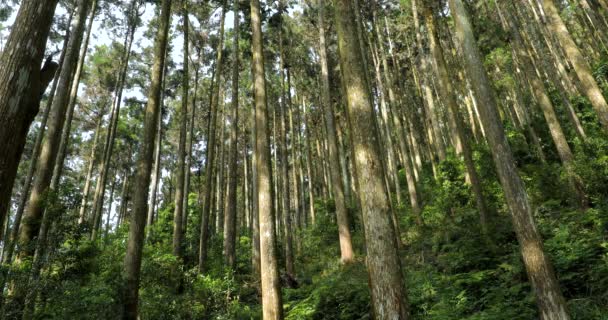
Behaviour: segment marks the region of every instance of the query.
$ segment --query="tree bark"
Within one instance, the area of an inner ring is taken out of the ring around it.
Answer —
[[[71,128],[74,111],[77,101],[78,89],[80,86],[80,80],[83,70],[93,24],[97,11],[97,0],[92,0],[91,9],[91,14],[86,29],[86,34],[80,50],[78,61],[71,85],[65,123],[62,133],[61,140],[55,165],[53,171],[53,175],[51,181],[51,188],[56,189],[59,185],[67,152],[67,148],[71,133]]]
[[[505,199],[511,212],[513,223],[528,276],[533,287],[542,320],[555,319],[565,320],[569,319],[564,299],[561,293],[552,265],[544,251],[542,239],[536,227],[526,191],[517,170],[513,156],[506,138],[502,124],[498,117],[496,104],[491,87],[479,53],[468,15],[461,0],[449,0],[450,9],[455,20],[455,33],[460,45],[461,52],[464,57],[464,64],[476,95],[479,100],[479,107],[480,117],[485,130],[488,142],[505,195]]]
[[[263,47],[260,6],[259,0],[251,0],[250,4],[251,10],[252,41],[254,92],[254,98],[256,111],[255,120],[256,137],[255,142],[256,147],[254,152],[256,172],[257,212],[259,216],[260,254],[262,297],[263,320],[283,320],[283,307],[277,258],[276,237],[274,223],[274,211],[273,202],[272,175],[270,161],[270,143],[268,133],[268,114]]]
[[[352,14],[352,5],[350,0],[334,0],[339,53],[342,75],[348,99],[348,111],[356,168],[364,224],[367,252],[367,264],[374,314],[377,319],[409,319],[409,309],[406,298],[394,227],[391,221],[391,208],[387,195],[388,191],[384,182],[384,175],[378,142],[379,133],[374,123],[374,112],[366,82],[359,43]]]
[[[138,295],[146,219],[148,191],[150,184],[150,175],[152,167],[154,147],[154,142],[160,105],[162,74],[164,69],[166,48],[168,43],[168,32],[170,27],[171,13],[171,0],[163,0],[159,18],[159,25],[156,36],[156,41],[154,49],[154,62],[151,75],[151,82],[148,94],[148,101],[145,112],[144,125],[138,159],[136,165],[135,188],[132,212],[124,266],[125,293],[123,303],[123,311],[122,318],[126,320],[138,320]]]
[[[10,206],[10,198],[19,163],[25,144],[27,133],[31,124],[39,110],[40,98],[53,78],[58,65],[49,60],[41,70],[40,67],[43,57],[46,43],[58,0],[41,1],[35,0],[23,0],[5,47],[0,57],[0,120],[0,143],[2,152],[0,152],[0,225],[4,225],[6,214]]]
[[[321,65],[321,95],[324,119],[326,128],[329,153],[330,172],[333,183],[333,192],[336,209],[336,214],[338,225],[338,229],[341,257],[342,263],[351,263],[354,259],[354,251],[352,245],[349,220],[343,182],[340,176],[340,164],[338,144],[338,139],[336,134],[335,117],[330,94],[329,71],[327,57],[327,53],[325,32],[324,1],[318,0],[318,11],[319,47],[319,61]]]

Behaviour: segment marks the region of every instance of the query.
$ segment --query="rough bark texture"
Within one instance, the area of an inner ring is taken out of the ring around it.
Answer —
[[[536,294],[537,302],[540,311],[541,319],[547,320],[552,319],[564,320],[569,319],[564,300],[551,264],[544,251],[541,237],[536,227],[526,191],[517,171],[514,159],[507,141],[502,124],[499,119],[495,99],[479,53],[468,15],[461,0],[449,0],[450,8],[455,20],[455,33],[459,43],[465,66],[474,91],[479,102],[479,114],[505,195],[505,199],[511,212],[513,223],[528,276]]]
[[[140,147],[138,159],[136,165],[135,188],[127,246],[124,267],[125,293],[123,303],[123,319],[134,320],[138,319],[138,295],[146,219],[148,192],[152,167],[155,137],[160,106],[162,74],[164,68],[166,47],[167,47],[171,16],[171,0],[163,0],[159,20],[159,26],[157,31],[154,52],[154,62],[151,75],[151,82],[148,94],[148,102],[145,110],[143,134]]]
[[[21,4],[14,24],[4,50],[0,58],[0,129],[0,192],[0,225],[4,225],[6,214],[10,204],[11,193],[18,166],[25,144],[27,133],[31,124],[39,110],[40,99],[47,86],[53,78],[58,65],[54,63],[48,63],[41,71],[40,67],[43,57],[46,43],[58,0],[41,1],[37,0],[23,0]]]
[[[318,18],[319,40],[319,53],[321,68],[321,92],[322,104],[324,112],[324,118],[327,134],[327,138],[330,160],[329,158],[331,176],[333,183],[333,192],[336,209],[341,255],[341,261],[345,263],[353,262],[354,254],[349,226],[349,220],[344,192],[344,185],[340,175],[340,161],[338,152],[338,141],[336,133],[335,116],[331,102],[329,76],[329,71],[327,57],[326,39],[325,35],[324,10],[325,5],[323,1],[318,1],[319,9]]]
[[[367,89],[361,54],[353,17],[351,0],[334,0],[338,38],[338,44],[342,75],[345,83],[348,103],[348,112],[354,152],[359,191],[361,199],[361,208],[363,216],[367,251],[367,264],[374,316],[378,319],[409,319],[409,314],[400,262],[397,250],[396,238],[391,219],[391,208],[387,195],[388,191],[385,186],[379,146],[378,132],[374,122],[374,112]]]
[[[254,154],[256,170],[257,212],[259,216],[260,254],[263,320],[283,320],[283,308],[278,267],[274,215],[271,165],[268,117],[262,33],[261,22],[260,4],[258,0],[251,0],[250,4],[251,12],[253,68],[254,90],[254,98],[256,111],[255,118],[255,129],[256,133]]]
[[[48,194],[54,166],[56,159],[63,128],[69,96],[69,86],[72,75],[77,62],[79,50],[83,37],[88,9],[90,4],[90,0],[79,0],[77,13],[71,28],[71,36],[69,40],[64,62],[61,71],[56,94],[51,110],[50,120],[46,138],[43,143],[41,153],[37,161],[35,178],[27,207],[25,211],[19,237],[19,244],[22,250],[19,255],[19,260],[34,254],[34,248],[30,243],[38,234],[45,207],[45,199]]]

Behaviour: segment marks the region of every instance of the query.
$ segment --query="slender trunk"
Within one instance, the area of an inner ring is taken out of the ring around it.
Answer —
[[[374,123],[374,112],[366,85],[365,72],[362,63],[362,55],[352,13],[351,0],[334,0],[339,53],[342,75],[348,98],[348,114],[355,157],[356,169],[364,224],[367,252],[367,264],[374,314],[377,319],[409,319],[409,309],[406,298],[394,227],[391,221],[391,209],[384,180],[384,175],[378,142],[379,133]]]
[[[106,185],[110,163],[113,152],[114,142],[119,119],[123,90],[125,84],[134,36],[137,26],[131,21],[130,30],[126,36],[125,56],[122,62],[113,108],[109,126],[104,145],[104,150],[103,159],[100,164],[99,177],[96,187],[92,211],[92,225],[91,240],[95,240],[99,230]],[[133,2],[133,7],[130,8],[130,11],[135,11],[134,6],[136,2]]]
[[[255,122],[256,134],[254,155],[257,169],[256,175],[257,209],[259,216],[260,256],[262,295],[262,308],[264,320],[283,320],[283,308],[278,266],[276,240],[274,221],[274,216],[272,180],[272,175],[270,161],[270,143],[268,133],[268,113],[265,76],[260,6],[259,0],[251,0],[250,4],[251,10],[252,42],[254,90],[254,97],[256,109]]]
[[[448,106],[448,112],[453,119],[457,136],[457,140],[460,146],[465,165],[474,195],[479,213],[481,230],[485,237],[489,237],[488,210],[483,193],[480,179],[475,165],[469,140],[464,130],[464,124],[461,117],[454,89],[450,81],[442,48],[439,42],[439,38],[437,32],[434,17],[430,7],[425,7],[424,12],[429,39],[435,73],[439,81],[439,87],[442,98]]]
[[[330,95],[329,70],[327,58],[324,17],[324,9],[325,5],[322,0],[318,0],[319,7],[318,20],[319,36],[320,40],[319,45],[319,52],[321,68],[321,92],[323,111],[329,149],[329,154],[330,172],[333,183],[333,192],[336,209],[341,257],[342,263],[349,263],[353,261],[354,257],[354,251],[352,245],[349,220],[343,182],[340,176],[340,165],[338,143],[338,139],[336,134],[335,117]]]
[[[309,211],[310,215],[312,224],[315,225],[316,223],[316,218],[314,202],[314,180],[312,166],[312,159],[311,144],[310,142],[311,138],[311,134],[309,126],[309,122],[307,121],[307,117],[308,111],[306,107],[306,98],[304,98],[302,104],[304,120],[305,127],[306,133],[305,137],[306,141],[306,163],[307,177],[308,189]]]
[[[180,126],[177,160],[176,189],[174,203],[173,239],[172,248],[173,254],[179,259],[183,259],[183,215],[184,197],[188,197],[184,193],[186,146],[188,114],[189,72],[188,66],[189,62],[189,41],[188,37],[189,33],[189,24],[187,4],[184,3],[183,14],[183,35],[184,39],[183,44],[183,66],[181,107],[178,113]]]
[[[84,223],[85,219],[85,214],[87,209],[88,201],[88,196],[90,192],[93,171],[97,152],[97,146],[99,138],[101,134],[101,126],[103,122],[103,116],[105,112],[105,106],[100,113],[98,117],[97,124],[89,158],[89,162],[87,168],[87,175],[86,175],[81,204],[79,211],[79,218],[78,223],[80,224]]]
[[[217,113],[220,87],[221,85],[220,81],[223,68],[223,59],[224,29],[226,6],[226,0],[224,0],[222,6],[222,15],[220,19],[220,23],[219,40],[217,50],[216,66],[214,73],[214,86],[211,99],[208,138],[206,154],[206,169],[205,192],[205,197],[203,203],[199,247],[199,259],[198,264],[199,272],[203,271],[207,259],[209,232],[210,213],[212,206],[212,194],[214,173],[215,155]]]
[[[62,133],[61,140],[51,182],[51,188],[56,189],[61,178],[71,132],[71,128],[74,111],[76,105],[78,92],[80,85],[80,79],[82,75],[83,69],[93,25],[97,11],[97,0],[92,0],[91,9],[91,13],[86,29],[86,34],[79,54],[79,58],[73,78],[70,91],[65,123]]]
[[[290,276],[295,276],[295,268],[293,248],[293,238],[292,215],[291,204],[290,200],[291,196],[289,172],[289,158],[288,133],[289,129],[288,120],[288,114],[289,104],[287,100],[286,86],[285,75],[285,59],[283,41],[283,26],[281,21],[278,32],[279,50],[280,93],[279,119],[280,123],[280,134],[279,141],[280,159],[281,191],[282,209],[284,245],[283,243],[286,271]],[[283,1],[280,1],[280,11],[285,10]]]
[[[450,0],[449,5],[455,21],[455,33],[461,47],[461,51],[464,57],[464,64],[479,102],[480,117],[486,132],[488,142],[505,195],[505,200],[511,212],[513,223],[518,240],[526,269],[537,299],[537,303],[540,311],[541,319],[569,319],[564,299],[561,293],[552,265],[544,251],[541,237],[536,228],[531,208],[525,188],[516,168],[515,162],[505,135],[503,127],[498,117],[496,104],[491,87],[479,53],[468,15],[461,0]]]
[[[225,265],[234,270],[236,266],[236,230],[237,198],[238,142],[239,133],[238,129],[239,87],[239,52],[238,48],[240,25],[239,4],[237,0],[233,4],[234,17],[233,38],[233,44],[234,48],[233,52],[232,89],[232,113],[230,121],[230,147],[228,165],[228,188],[224,224],[224,239]]]
[[[502,16],[503,12],[498,5],[499,13],[503,19],[505,25],[510,33],[513,40],[515,55],[522,62],[522,66],[526,74],[534,95],[538,103],[542,110],[550,132],[567,175],[568,175],[572,189],[577,196],[579,204],[582,208],[586,208],[588,205],[582,182],[574,170],[574,157],[568,143],[557,116],[552,102],[551,101],[546,88],[540,76],[540,72],[536,68],[531,58],[524,48],[523,41],[519,32],[519,27],[508,11],[504,11],[504,17]]]
[[[566,26],[561,18],[553,0],[542,0],[547,18],[547,26],[551,32],[556,35],[568,58],[572,64],[580,82],[581,89],[590,101],[604,130],[608,132],[608,104],[600,88],[594,78],[590,67],[588,63],[585,59],[580,50],[572,38]]]
[[[154,141],[161,104],[161,85],[171,17],[171,0],[163,0],[161,8],[154,52],[154,62],[151,75],[151,82],[148,94],[148,101],[145,112],[144,125],[139,154],[136,167],[134,199],[127,243],[127,250],[124,262],[124,276],[125,281],[122,319],[134,320],[138,319],[138,295],[146,219],[148,191],[150,184],[150,175],[152,168],[154,145]]]
[[[54,166],[57,155],[69,97],[69,85],[78,57],[78,50],[82,41],[88,9],[90,4],[90,0],[79,0],[77,14],[71,28],[72,32],[69,41],[63,66],[62,66],[56,94],[51,110],[51,116],[46,139],[43,143],[40,156],[37,160],[35,179],[23,220],[19,236],[20,247],[24,248],[19,255],[20,260],[33,254],[34,247],[30,245],[32,240],[37,236],[40,229],[40,224],[45,208],[44,200],[51,190],[49,190]]]

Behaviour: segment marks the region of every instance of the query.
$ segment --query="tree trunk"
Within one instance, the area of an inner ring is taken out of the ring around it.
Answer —
[[[183,215],[184,197],[187,197],[184,190],[185,184],[185,169],[186,147],[188,112],[189,70],[188,66],[189,62],[189,24],[187,4],[183,2],[183,35],[184,39],[183,44],[183,66],[181,107],[178,113],[180,126],[177,160],[176,189],[174,203],[173,237],[172,250],[173,253],[180,261],[183,257]]]
[[[62,133],[61,140],[51,182],[51,188],[56,189],[59,185],[67,152],[67,148],[71,133],[71,128],[74,111],[76,105],[78,92],[80,85],[80,80],[83,70],[93,24],[97,11],[97,0],[92,0],[91,9],[91,14],[86,29],[86,33],[83,44],[80,49],[79,58],[71,85],[65,123]]]
[[[290,93],[286,93],[285,68],[285,59],[283,41],[283,26],[281,21],[278,34],[279,48],[280,96],[279,118],[280,124],[280,128],[279,147],[280,153],[281,187],[282,213],[284,233],[283,231],[284,241],[283,245],[284,251],[286,272],[291,276],[295,276],[295,268],[293,248],[293,238],[292,215],[291,204],[290,200],[291,196],[289,172],[289,158],[288,133],[289,129],[287,116],[289,105],[286,96]],[[280,1],[279,7],[279,11],[285,10],[283,1]]]
[[[79,0],[76,18],[73,22],[71,29],[72,30],[68,45],[64,63],[62,67],[56,94],[51,111],[51,116],[46,139],[42,146],[41,154],[37,161],[35,179],[25,214],[19,237],[20,247],[24,249],[19,254],[20,260],[35,253],[31,241],[37,236],[40,229],[40,224],[45,208],[45,197],[52,192],[49,188],[63,128],[69,96],[69,85],[78,57],[78,50],[82,41],[90,0]]]
[[[514,160],[501,123],[498,117],[495,99],[477,47],[468,15],[461,0],[450,0],[449,5],[455,21],[455,33],[461,47],[461,51],[464,58],[464,64],[476,95],[479,100],[479,108],[480,116],[497,170],[505,195],[505,200],[511,212],[515,229],[528,275],[535,292],[540,313],[542,319],[569,319],[564,300],[551,264],[544,251],[541,237],[536,227],[526,191],[517,171]]]
[[[83,189],[81,205],[79,211],[79,218],[78,223],[80,224],[84,223],[85,219],[85,214],[87,209],[88,201],[88,196],[90,192],[91,183],[94,166],[97,152],[97,146],[99,138],[101,134],[101,127],[103,123],[103,118],[105,111],[105,106],[99,114],[97,124],[93,141],[91,148],[91,153],[89,157],[89,162],[87,168],[87,176],[86,174],[84,189]]]
[[[199,247],[199,259],[198,264],[199,272],[203,272],[207,258],[209,231],[210,214],[212,206],[212,193],[214,174],[217,113],[221,78],[223,67],[223,59],[224,29],[226,7],[226,0],[224,0],[222,6],[222,15],[220,19],[220,23],[219,40],[217,50],[216,67],[215,67],[213,83],[214,87],[212,93],[210,111],[210,124],[208,132],[208,137],[206,155],[206,169],[205,192],[205,197],[203,201]]]
[[[46,43],[58,0],[41,1],[35,0],[22,0],[15,22],[0,58],[0,123],[0,143],[2,152],[0,152],[0,225],[4,225],[6,214],[10,206],[10,198],[19,163],[25,144],[27,134],[30,126],[39,110],[40,99],[46,88],[54,76],[58,66],[49,59],[41,71],[39,68],[43,58]]]
[[[239,87],[239,51],[238,49],[240,25],[239,5],[238,0],[235,0],[233,6],[234,15],[233,40],[232,93],[232,113],[230,121],[230,144],[228,164],[228,188],[227,197],[224,220],[224,243],[225,263],[231,270],[235,270],[236,266],[236,230],[237,198],[238,142],[238,137],[239,133],[238,129]]]
[[[476,201],[477,209],[479,212],[481,231],[485,237],[489,237],[488,210],[483,193],[480,179],[477,170],[473,161],[473,156],[469,140],[464,130],[464,124],[462,119],[460,113],[454,90],[450,81],[442,48],[440,44],[436,28],[435,20],[432,9],[428,6],[424,8],[424,14],[428,31],[429,40],[435,73],[439,81],[439,90],[443,99],[449,108],[448,112],[454,120],[457,139],[459,142],[466,169]]]
[[[574,170],[574,157],[568,143],[557,116],[552,102],[551,101],[546,88],[540,76],[540,72],[533,63],[533,61],[524,48],[524,44],[521,36],[519,32],[519,26],[508,11],[500,10],[499,4],[497,3],[498,12],[503,18],[504,23],[510,33],[513,40],[514,54],[522,63],[523,70],[526,74],[532,90],[532,92],[542,110],[552,138],[558,151],[559,156],[570,181],[572,189],[576,195],[580,206],[585,209],[588,205],[582,182]],[[502,16],[503,12],[505,16]]]
[[[589,99],[605,132],[608,132],[608,104],[593,76],[592,72],[588,63],[585,59],[580,50],[572,38],[559,14],[553,0],[542,0],[547,18],[547,26],[552,33],[556,35],[568,58],[572,64],[580,82],[581,89]]]
[[[338,38],[338,44],[342,75],[348,98],[348,114],[355,157],[356,169],[364,224],[367,252],[367,266],[369,274],[369,281],[375,318],[382,319],[409,319],[409,309],[406,299],[394,227],[391,221],[391,208],[387,195],[388,191],[384,183],[384,175],[378,142],[379,133],[374,123],[374,111],[366,84],[359,42],[356,32],[352,11],[351,0],[334,0]]]
[[[254,98],[256,111],[255,120],[256,137],[255,142],[256,146],[254,152],[256,172],[257,212],[259,216],[260,256],[262,295],[262,307],[264,320],[283,320],[283,308],[277,257],[276,239],[274,223],[274,216],[272,180],[272,175],[270,161],[270,143],[268,133],[268,115],[263,47],[260,6],[259,0],[251,0],[252,51],[253,57]]]
[[[104,150],[103,159],[100,164],[99,177],[96,187],[92,211],[92,228],[91,239],[95,241],[99,228],[99,223],[101,219],[103,203],[110,162],[112,157],[115,137],[119,119],[123,90],[125,84],[134,36],[137,26],[134,22],[131,22],[129,32],[127,32],[125,42],[125,56],[121,66],[121,72],[119,76],[117,88],[109,126],[104,145]],[[136,2],[133,2],[133,5],[130,10],[136,11],[135,6]]]
[[[164,68],[166,47],[167,47],[171,16],[171,0],[163,0],[159,18],[159,25],[156,36],[156,41],[154,49],[154,62],[151,75],[151,82],[148,94],[148,101],[145,112],[143,133],[136,167],[135,188],[132,212],[124,266],[125,293],[123,303],[123,313],[122,318],[126,320],[138,320],[138,295],[146,219],[148,194],[153,159],[154,143],[160,106],[162,74]]]
[[[323,1],[318,1],[319,10],[318,14],[319,44],[319,53],[321,68],[321,94],[324,118],[326,128],[329,151],[329,155],[330,171],[333,182],[333,192],[336,209],[341,257],[342,263],[351,263],[354,259],[354,251],[353,251],[349,220],[343,182],[340,177],[340,165],[338,143],[338,139],[336,134],[335,117],[331,101],[329,77],[329,69],[327,59],[326,39],[325,38],[324,9],[325,5]]]

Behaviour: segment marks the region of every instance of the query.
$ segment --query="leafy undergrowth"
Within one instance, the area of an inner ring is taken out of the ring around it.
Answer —
[[[533,291],[528,282],[508,213],[486,151],[477,149],[476,156],[490,210],[491,235],[489,240],[481,236],[479,218],[469,186],[464,183],[464,169],[461,162],[451,156],[439,166],[437,179],[432,179],[430,167],[423,170],[421,190],[424,195],[423,227],[416,226],[407,205],[396,206],[401,222],[401,255],[412,318],[418,320],[505,320],[538,318]],[[522,177],[528,189],[538,227],[558,277],[573,320],[608,320],[608,205],[603,197],[607,175],[596,174],[608,172],[604,154],[594,148],[595,155],[577,158],[577,170],[586,185],[592,207],[584,211],[577,209],[569,194],[560,169],[550,165],[540,166],[531,161],[521,163]],[[247,233],[239,236],[236,273],[228,272],[223,267],[221,235],[211,236],[208,263],[204,275],[197,274],[195,246],[186,247],[185,267],[171,253],[171,229],[173,207],[163,208],[145,247],[140,294],[140,311],[143,319],[261,319],[259,285],[251,275],[251,240]],[[351,229],[356,256],[355,263],[341,265],[333,202],[317,199],[316,204],[316,224],[297,232],[295,238],[296,263],[298,288],[283,288],[285,318],[291,320],[324,319],[373,319],[364,254],[364,240],[360,215],[351,207]],[[127,226],[123,226],[105,240],[91,242],[77,235],[83,230],[71,230],[64,237],[40,283],[44,293],[37,309],[37,319],[113,319],[120,315],[122,280],[121,275],[125,249]],[[196,243],[198,236],[197,228],[190,228],[186,235],[186,243]],[[198,215],[191,214],[189,226],[199,225]],[[192,203],[193,212],[200,210]],[[279,266],[285,262],[279,257]]]

